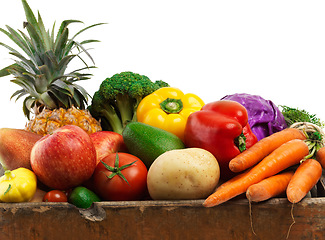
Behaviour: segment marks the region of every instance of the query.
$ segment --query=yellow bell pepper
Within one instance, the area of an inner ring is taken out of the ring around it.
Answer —
[[[201,109],[204,104],[203,100],[195,94],[189,93],[185,94],[177,88],[169,87],[164,87],[157,90],[151,94],[142,99],[137,109],[137,121],[148,124],[152,126],[160,128],[170,132],[176,135],[182,140],[184,140],[184,132],[188,116],[192,113]]]
[[[0,202],[26,202],[32,199],[36,191],[37,185],[37,178],[34,172],[26,168],[19,168],[11,171],[9,170],[5,171],[5,173],[0,179]]]

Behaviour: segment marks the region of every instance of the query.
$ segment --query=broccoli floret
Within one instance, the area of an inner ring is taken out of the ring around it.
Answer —
[[[169,87],[169,84],[161,80],[158,80],[154,83],[160,88],[165,87]]]
[[[106,78],[101,84],[98,91],[93,96],[91,105],[88,108],[93,117],[101,121],[103,130],[113,131],[121,134],[125,126],[130,122],[137,121],[136,112],[138,105],[143,98],[162,87],[168,87],[169,84],[161,80],[154,82],[152,81],[146,76],[131,72],[123,72],[114,75],[110,78]]]

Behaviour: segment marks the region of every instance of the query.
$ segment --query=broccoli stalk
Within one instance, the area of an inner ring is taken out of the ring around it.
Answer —
[[[133,117],[134,112],[132,99],[126,94],[117,94],[116,97],[116,105],[119,111],[123,128],[127,125],[126,124],[130,122]]]
[[[102,124],[102,130],[111,130],[121,134],[126,125],[129,123],[137,120],[136,114],[137,108],[142,99],[156,90],[162,87],[169,87],[168,83],[160,80],[155,82],[153,82],[146,76],[131,72],[122,72],[104,80],[101,84],[99,89],[93,96],[91,105],[88,108],[93,117],[106,124]]]
[[[109,126],[104,127],[107,128],[104,130],[111,130],[115,132],[122,132],[123,128],[120,118],[115,109],[116,107],[109,102],[106,102],[106,99],[101,95],[99,91],[96,91],[92,99],[92,103],[88,108],[92,116],[100,120],[103,118],[108,122]]]

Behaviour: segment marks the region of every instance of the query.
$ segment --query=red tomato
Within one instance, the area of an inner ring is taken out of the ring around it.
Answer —
[[[104,158],[97,166],[93,174],[92,179],[93,188],[95,192],[99,195],[101,199],[106,201],[111,200],[115,201],[124,200],[124,201],[137,200],[141,199],[145,195],[147,188],[147,169],[144,163],[140,159],[133,155],[126,153],[112,153]],[[107,164],[107,167],[104,165]]]
[[[43,202],[67,202],[67,198],[66,194],[62,191],[58,190],[52,190],[48,192],[44,195],[43,200]]]

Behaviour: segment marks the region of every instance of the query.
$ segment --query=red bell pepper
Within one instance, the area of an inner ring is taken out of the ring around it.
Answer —
[[[220,177],[222,180],[226,180],[236,175],[229,168],[229,161],[240,153],[254,144],[258,141],[256,136],[252,132],[248,122],[248,116],[246,108],[238,102],[227,100],[221,100],[205,104],[201,110],[193,113],[188,118],[185,130],[185,145],[188,147],[195,147],[202,148],[212,153],[216,158],[220,167]]]

